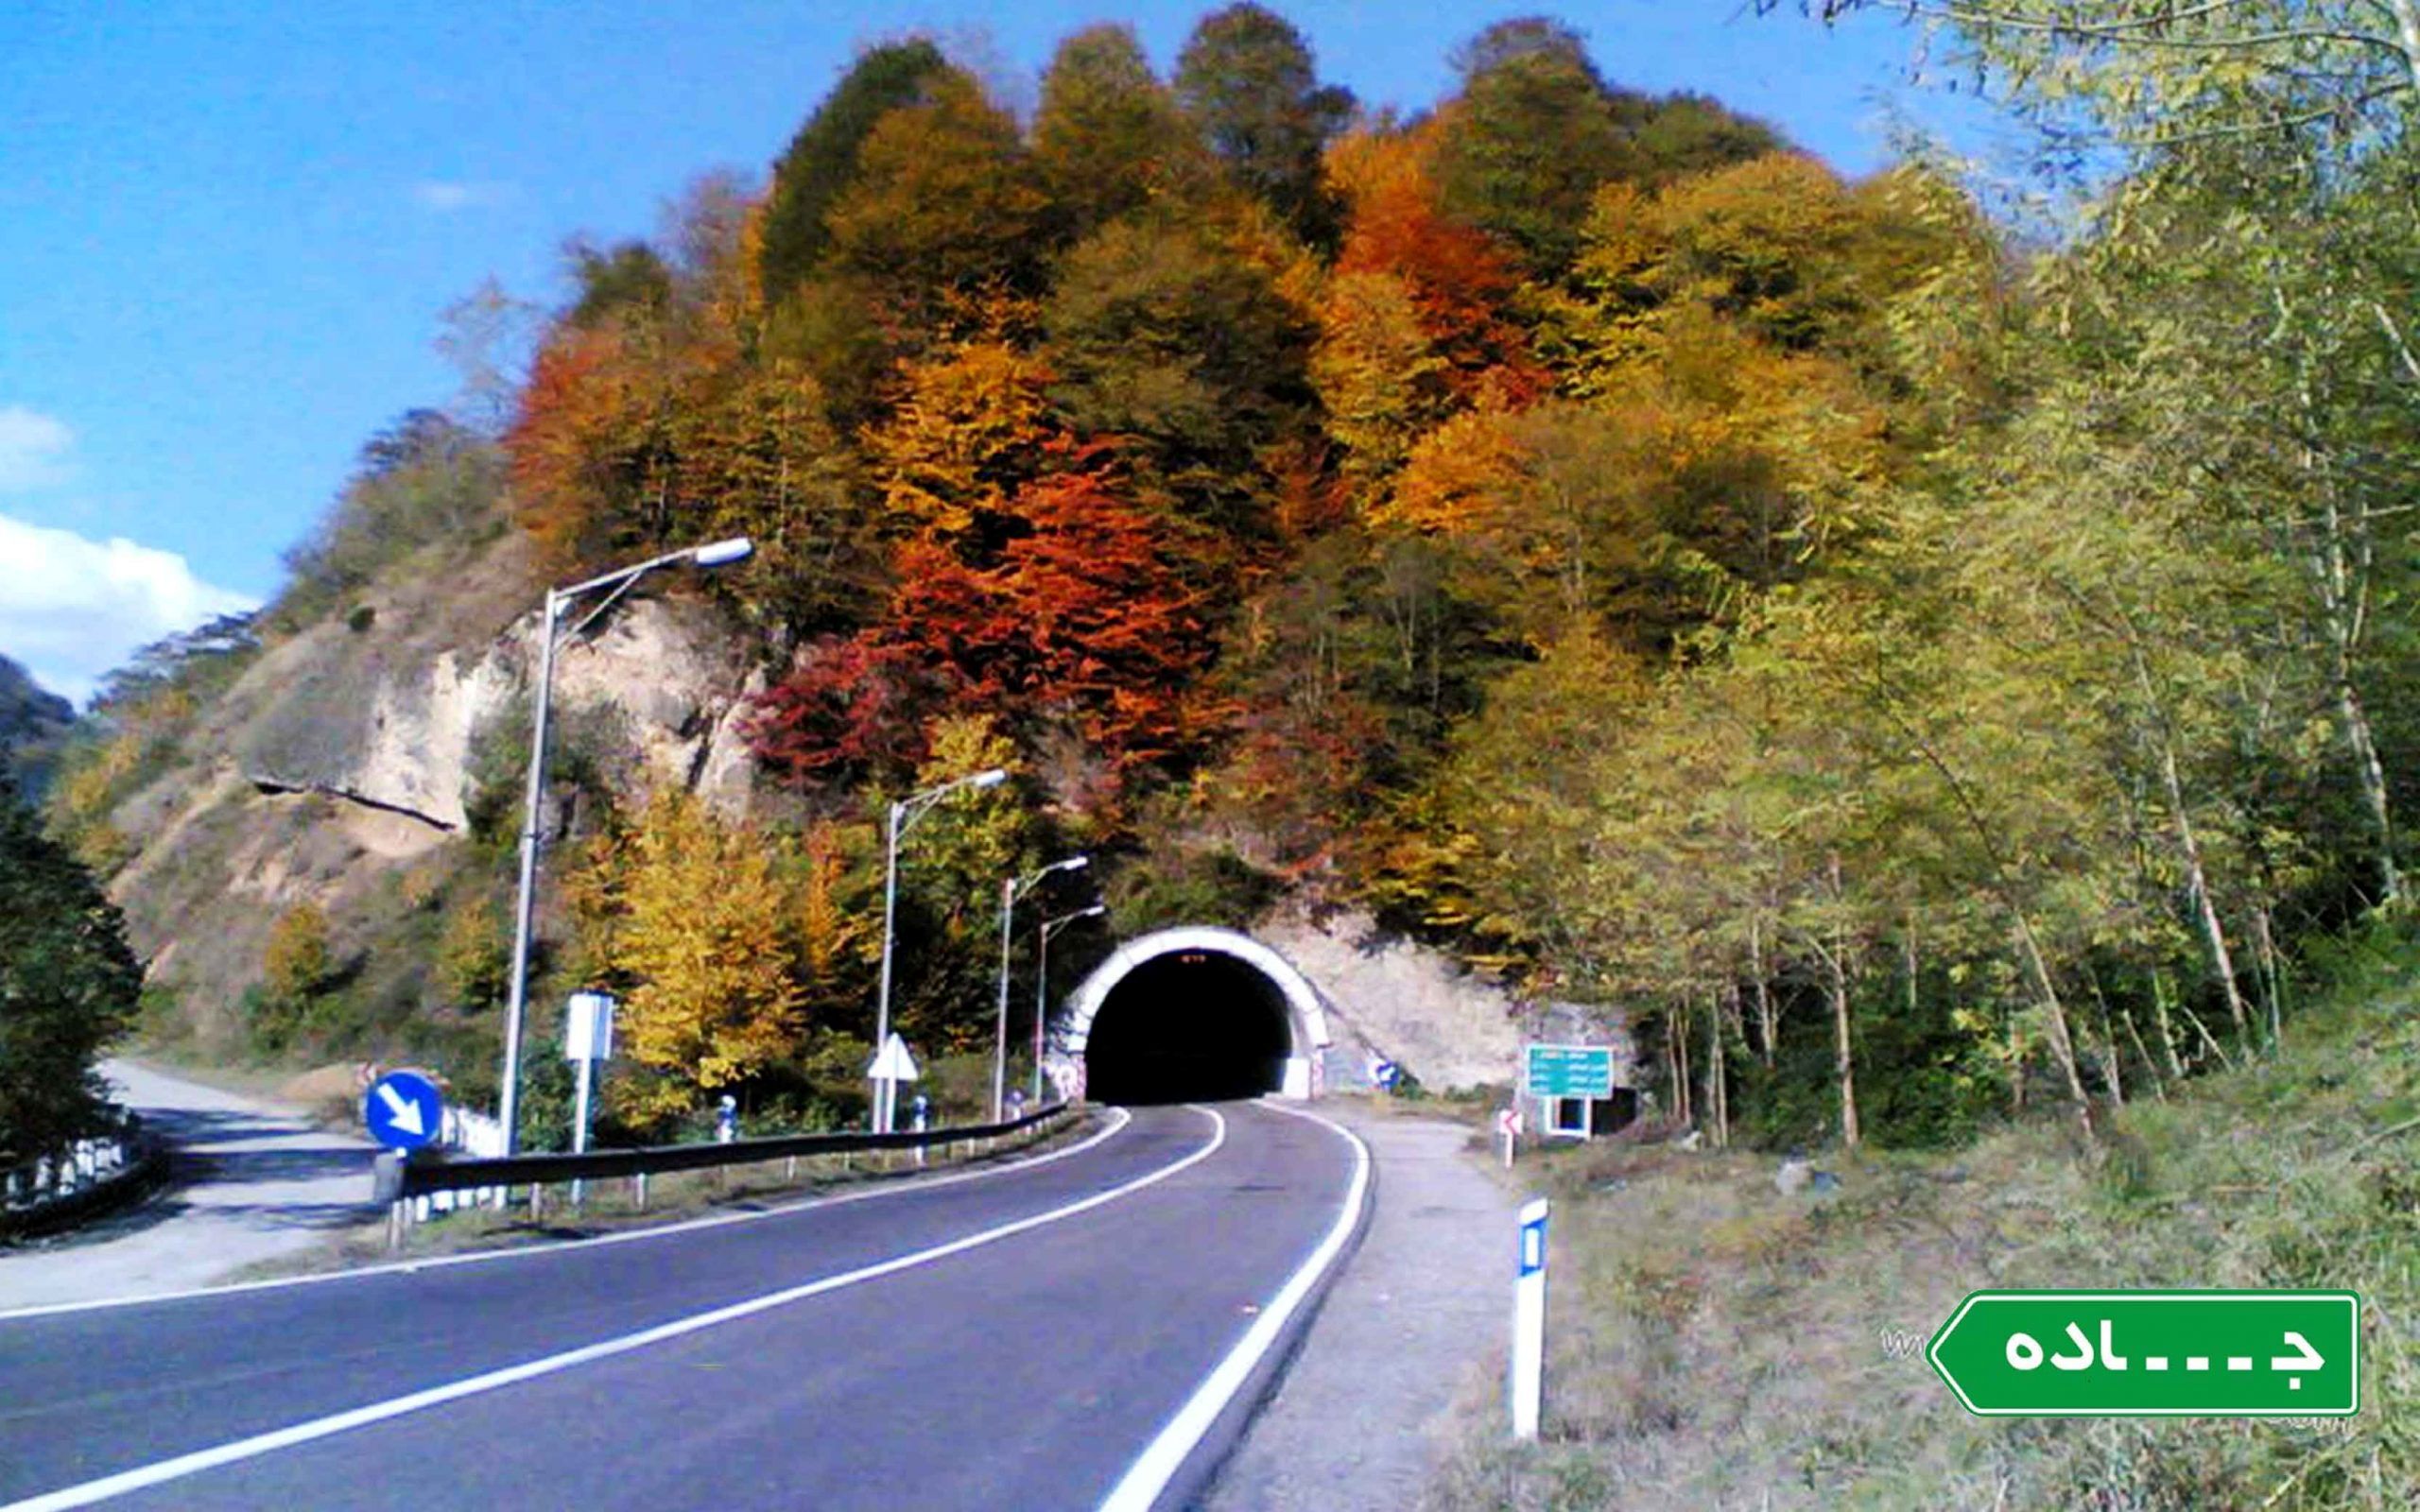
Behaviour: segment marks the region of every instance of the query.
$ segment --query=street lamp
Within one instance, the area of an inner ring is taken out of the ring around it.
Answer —
[[[1002,1121],[1005,1110],[1005,1050],[1008,1018],[1011,963],[1011,933],[1012,913],[1018,894],[1036,886],[1055,873],[1083,868],[1089,865],[1089,856],[1080,854],[1050,864],[1026,877],[1005,879],[1001,913],[1001,955],[998,987],[998,1003],[992,1115],[994,1124]]]
[[[614,590],[572,632],[575,636],[604,612],[643,576],[659,567],[685,564],[708,569],[742,560],[753,552],[752,542],[743,536],[671,553],[564,588],[549,589],[544,605],[525,818],[520,839],[518,898],[508,1002],[499,1118],[506,1156],[517,1150],[518,1078],[533,910],[541,805],[545,764],[551,679],[559,622],[575,598],[601,588]]]
[[[1106,905],[1097,903],[1089,907],[1043,921],[1038,928],[1037,971],[1037,1002],[1034,1042],[1033,1095],[1036,1105],[1040,1105],[1043,1095],[1043,1063],[1046,1012],[1046,952],[1049,939],[1064,926],[1083,919],[1103,916],[1107,911]]]
[[[926,810],[951,793],[962,788],[988,789],[1007,781],[1005,769],[994,768],[964,776],[890,804],[889,812],[883,946],[880,966],[875,1048],[877,1064],[889,1042],[898,850],[902,835]],[[896,1083],[887,1077],[875,1080],[874,1132],[890,1131]]]

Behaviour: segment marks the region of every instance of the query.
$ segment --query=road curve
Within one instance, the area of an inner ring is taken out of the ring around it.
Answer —
[[[1357,1146],[1324,1124],[1258,1105],[1137,1109],[1130,1125],[1080,1154],[977,1177],[616,1244],[563,1246],[486,1261],[88,1310],[0,1316],[0,1510],[78,1505],[258,1508],[557,1505],[589,1508],[1069,1508],[1098,1506],[1314,1255],[1342,1231],[1339,1213],[1362,1189]]]

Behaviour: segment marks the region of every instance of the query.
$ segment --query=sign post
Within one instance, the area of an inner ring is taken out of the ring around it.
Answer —
[[[893,1125],[896,1104],[897,1082],[919,1080],[919,1071],[902,1037],[894,1031],[882,1045],[869,1068],[868,1074],[876,1091],[875,1127],[877,1131],[889,1131]]]
[[[1522,1130],[1522,1118],[1517,1107],[1509,1107],[1499,1110],[1496,1116],[1496,1129],[1502,1141],[1504,1165],[1508,1171],[1512,1168],[1518,1137]]]
[[[573,1131],[573,1149],[576,1154],[587,1151],[596,1063],[610,1058],[614,998],[598,990],[573,993],[568,1002],[564,1033],[564,1055],[577,1068],[576,1106]],[[576,1177],[572,1183],[571,1200],[576,1208],[583,1202],[584,1183]]]
[[[1510,1390],[1512,1435],[1519,1441],[1537,1438],[1542,1393],[1548,1200],[1541,1198],[1529,1202],[1520,1211]]]
[[[1962,1403],[1978,1416],[2351,1416],[2360,1406],[2360,1298],[2349,1291],[1984,1291],[1972,1294],[1932,1337],[1926,1356]]]

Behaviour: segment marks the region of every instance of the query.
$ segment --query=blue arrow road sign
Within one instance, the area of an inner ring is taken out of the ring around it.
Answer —
[[[364,1099],[364,1121],[372,1138],[390,1149],[408,1150],[430,1144],[440,1134],[443,1106],[441,1091],[424,1076],[406,1070],[388,1074],[371,1086]]]

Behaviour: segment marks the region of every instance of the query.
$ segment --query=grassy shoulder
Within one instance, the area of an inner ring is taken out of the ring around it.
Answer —
[[[1592,1507],[2383,1508],[2420,1506],[2420,1415],[2411,1411],[2413,1303],[2420,1298],[2420,954],[2409,950],[2293,1022],[2278,1053],[2112,1113],[2104,1144],[2090,1150],[2066,1123],[2018,1127],[1950,1155],[1884,1153],[1822,1161],[1842,1177],[1837,1193],[1780,1194],[1772,1158],[1606,1143],[1543,1156],[1520,1178],[1557,1198],[1545,1421],[1538,1445],[1509,1444],[1498,1392],[1466,1402],[1461,1440],[1426,1502],[1430,1512]],[[2364,1297],[2362,1412],[2352,1419],[1980,1419],[1963,1411],[1922,1357],[1923,1343],[1970,1290],[2016,1287],[2351,1287]]]
[[[638,1205],[634,1182],[621,1178],[588,1182],[581,1205],[572,1206],[568,1186],[550,1186],[537,1213],[529,1211],[527,1188],[514,1188],[513,1206],[465,1208],[406,1226],[401,1246],[390,1248],[384,1218],[337,1230],[324,1246],[246,1268],[228,1280],[254,1280],[353,1269],[403,1261],[515,1248],[661,1227],[690,1219],[768,1211],[934,1174],[1023,1161],[1076,1143],[1097,1131],[1106,1115],[1095,1108],[1052,1125],[1004,1138],[987,1151],[947,1159],[937,1149],[920,1165],[908,1151],[798,1157],[723,1168],[665,1174],[649,1178],[645,1207]]]

